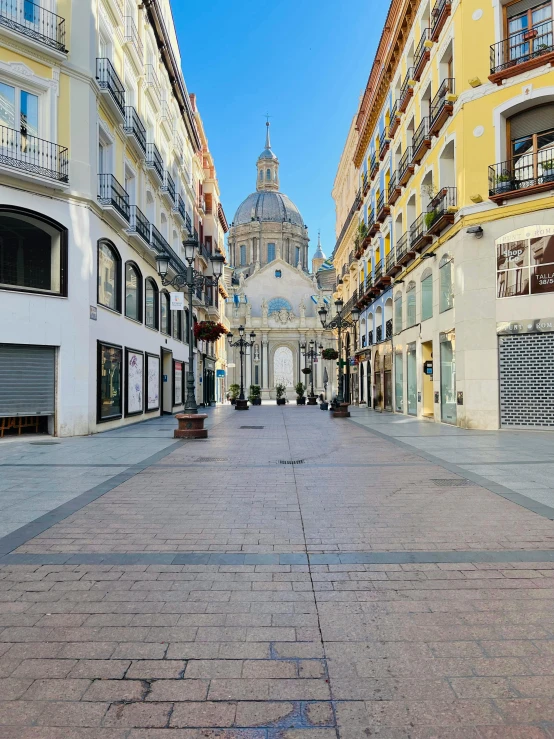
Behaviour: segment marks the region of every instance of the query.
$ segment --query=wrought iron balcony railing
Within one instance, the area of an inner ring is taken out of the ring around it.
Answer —
[[[408,233],[407,231],[401,236],[400,236],[396,244],[396,257],[397,263],[401,261],[408,253]]]
[[[378,325],[377,327],[376,325],[376,343],[380,343],[383,339],[383,329],[382,325]]]
[[[163,182],[160,189],[164,192],[168,193],[170,198],[174,203],[176,196],[176,189],[174,181],[169,172],[170,171],[165,170],[163,178]]]
[[[409,101],[413,94],[414,68],[410,67],[407,72],[402,85],[399,98],[399,111],[404,112],[408,105]]]
[[[457,203],[457,191],[456,187],[443,187],[429,203],[425,217],[425,225],[428,233],[433,234],[438,234],[448,225],[454,223]]]
[[[175,205],[173,206],[173,210],[178,213],[182,219],[185,224],[187,215],[186,212],[185,204],[180,194],[177,194]]]
[[[533,152],[502,162],[489,166],[489,198],[494,199],[503,199],[546,189],[554,188],[554,147]]]
[[[146,81],[147,87],[152,89],[159,103],[161,100],[161,87],[153,65],[147,64],[145,67],[146,77]]]
[[[68,149],[58,145],[33,136],[28,135],[24,132],[12,129],[4,126],[0,126],[0,166],[6,166],[17,170],[64,183],[68,183]]]
[[[429,149],[431,144],[431,136],[429,130],[429,117],[424,117],[421,121],[413,136],[412,147],[412,162],[419,164],[427,149]]]
[[[391,318],[386,321],[385,328],[385,337],[387,340],[392,338],[393,334],[393,319]]]
[[[144,154],[146,154],[146,130],[136,110],[133,106],[125,106],[125,121],[123,125],[125,133],[135,136],[138,143]]]
[[[164,170],[162,157],[157,147],[154,143],[147,143],[146,160],[146,164],[155,171],[161,182],[163,182],[164,176]]]
[[[133,46],[138,57],[142,62],[143,56],[143,47],[138,30],[132,17],[130,16],[125,16],[124,20],[125,32],[125,41]]]
[[[28,0],[0,0],[0,25],[25,36],[30,39],[59,52],[67,53],[65,42],[65,19],[46,9]]]
[[[146,243],[150,243],[150,222],[142,212],[136,205],[131,205],[130,208],[130,220],[129,218],[130,226],[129,231],[136,233],[142,237]]]
[[[447,18],[451,15],[451,0],[437,0],[431,12],[431,41],[437,41],[443,28]]]
[[[412,173],[410,167],[412,160],[412,146],[408,146],[401,158],[399,162],[398,169],[398,181],[400,185],[404,185],[409,179]]]
[[[399,101],[395,100],[392,107],[390,114],[390,121],[387,134],[388,138],[392,140],[395,134],[399,127],[400,121]]]
[[[410,248],[420,252],[426,245],[432,241],[432,236],[427,235],[426,214],[422,212],[410,226],[409,231],[409,240]]]
[[[381,260],[375,264],[374,271],[374,283],[375,283],[382,277],[383,271],[383,265]]]
[[[150,242],[153,248],[159,253],[165,252],[173,254],[173,250],[171,250],[169,245],[167,241],[156,227],[151,223],[151,235]]]
[[[490,75],[498,77],[493,81],[501,81],[502,77],[507,77],[513,74],[517,74],[522,71],[521,67],[532,68],[549,62],[548,58],[541,58],[554,54],[553,20],[549,20],[511,35],[506,39],[490,46]]]
[[[185,222],[185,226],[188,232],[191,233],[192,231],[192,222],[191,217],[189,213],[186,213]]]
[[[430,58],[430,50],[429,45],[431,33],[429,28],[424,28],[418,45],[415,52],[414,59],[414,79],[418,82],[426,65]]]
[[[452,78],[445,78],[442,82],[438,90],[431,103],[430,112],[430,133],[438,134],[448,116],[452,115],[455,98],[451,98],[455,93],[455,80]]]
[[[393,270],[396,263],[396,256],[394,248],[391,248],[385,259],[385,271],[387,275]]]
[[[130,216],[130,210],[129,195],[123,187],[112,174],[98,174],[98,200],[102,205],[112,207],[124,218],[129,222]]]
[[[122,116],[124,116],[125,98],[125,89],[111,62],[108,58],[97,58],[96,63],[96,78],[101,89],[106,90],[110,93],[111,97]]]

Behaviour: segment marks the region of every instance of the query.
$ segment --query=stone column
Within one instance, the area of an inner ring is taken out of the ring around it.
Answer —
[[[262,334],[261,344],[262,358],[262,388],[261,392],[262,398],[267,400],[270,398],[269,387],[269,349],[268,334]]]

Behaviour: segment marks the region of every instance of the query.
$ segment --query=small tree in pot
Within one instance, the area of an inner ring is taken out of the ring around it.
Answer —
[[[284,396],[286,392],[286,387],[283,383],[278,383],[275,388],[277,400],[277,405],[285,405],[286,399]]]
[[[252,405],[261,405],[261,389],[259,385],[251,385],[249,394],[248,399]]]
[[[236,404],[236,401],[240,393],[240,386],[237,384],[231,384],[229,388],[230,401],[232,405]]]
[[[305,395],[304,394],[305,390],[304,386],[302,382],[298,382],[295,387],[295,390],[297,394],[297,400],[296,398],[297,405],[305,405],[306,401]]]

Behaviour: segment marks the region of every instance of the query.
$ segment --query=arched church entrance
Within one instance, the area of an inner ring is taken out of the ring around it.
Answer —
[[[276,349],[274,354],[273,371],[274,388],[279,384],[283,384],[289,389],[294,388],[294,367],[292,350],[286,346],[281,346]]]

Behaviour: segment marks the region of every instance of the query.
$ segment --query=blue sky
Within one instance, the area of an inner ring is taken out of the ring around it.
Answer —
[[[266,111],[270,113],[272,148],[280,159],[280,188],[296,203],[309,227],[311,254],[315,248],[320,227],[325,254],[330,257],[334,244],[334,206],[331,193],[336,170],[351,120],[357,109],[359,95],[364,89],[389,4],[387,0],[216,0],[205,3],[172,1],[172,7],[181,51],[183,70],[188,90],[195,93],[217,169],[223,204],[229,223],[242,199],[255,190],[255,162],[264,145]]]

